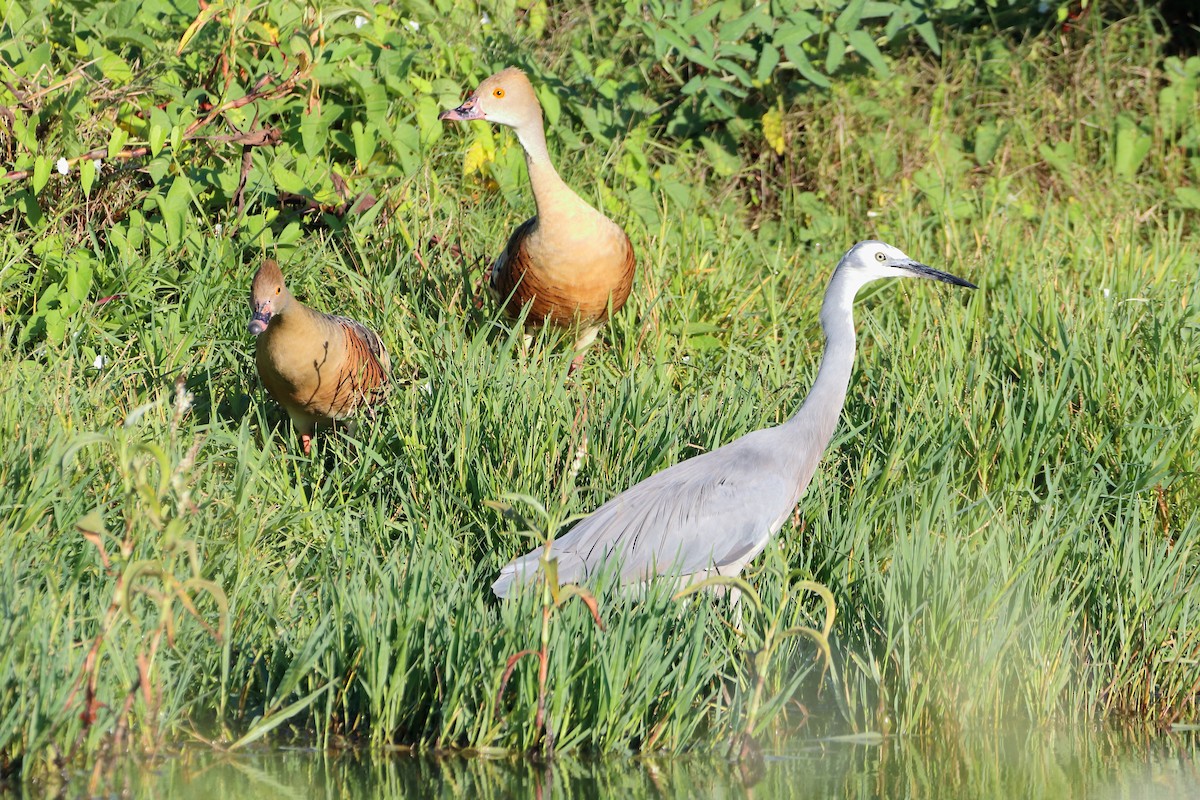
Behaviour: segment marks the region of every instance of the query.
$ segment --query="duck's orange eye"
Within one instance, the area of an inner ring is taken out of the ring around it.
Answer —
[[[497,88],[493,90],[493,96],[497,98],[503,98],[505,95],[505,90],[501,88]]]

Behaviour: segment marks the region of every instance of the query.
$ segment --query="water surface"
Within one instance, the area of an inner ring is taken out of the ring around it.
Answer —
[[[409,753],[327,753],[298,749],[279,749],[229,755],[194,749],[149,765],[126,764],[90,781],[82,775],[66,788],[65,796],[116,796],[140,798],[356,798],[672,798],[957,798],[1152,799],[1200,798],[1200,734],[1193,730],[1170,733],[1093,730],[1077,732],[1031,731],[948,741],[907,737],[849,740],[797,740],[752,765],[740,765],[712,756],[602,758],[598,759],[559,758],[550,765],[519,757],[420,756]]]

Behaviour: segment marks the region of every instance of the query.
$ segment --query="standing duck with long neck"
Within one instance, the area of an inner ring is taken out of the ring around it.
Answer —
[[[541,107],[529,80],[521,70],[510,67],[484,80],[462,105],[439,115],[442,120],[485,120],[513,128],[525,152],[537,214],[516,228],[492,269],[489,289],[509,317],[516,317],[528,303],[527,327],[549,324],[572,331],[576,337],[572,373],[582,362],[584,350],[591,344],[611,311],[620,310],[630,294],[635,268],[634,250],[625,232],[566,185],[551,162],[547,148]]]

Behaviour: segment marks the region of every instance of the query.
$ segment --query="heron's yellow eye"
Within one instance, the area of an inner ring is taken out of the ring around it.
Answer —
[[[505,95],[505,90],[501,88],[497,88],[493,90],[493,96],[497,98],[503,98]]]
[[[877,261],[882,262],[886,261],[887,257],[885,253],[881,252],[877,252],[876,257]]]
[[[278,285],[274,293],[277,295],[281,293],[281,287],[278,287]]]

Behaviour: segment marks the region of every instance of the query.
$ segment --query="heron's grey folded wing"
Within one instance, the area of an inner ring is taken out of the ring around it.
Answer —
[[[665,574],[690,575],[714,566],[727,566],[745,560],[762,548],[791,510],[801,489],[793,461],[775,447],[776,428],[756,431],[715,451],[683,461],[654,475],[608,501],[552,544],[561,583],[583,580],[612,560],[619,560],[622,582],[637,582]],[[513,583],[532,579],[543,551],[539,548],[505,565],[492,590],[505,597]]]
[[[688,575],[713,567],[727,566],[743,560],[762,548],[794,500],[786,476],[760,468],[720,475],[669,475],[670,470],[658,474],[665,480],[642,482],[601,507],[553,544],[559,559],[559,580],[579,580],[610,559],[618,559],[624,582],[646,580],[664,574]]]

